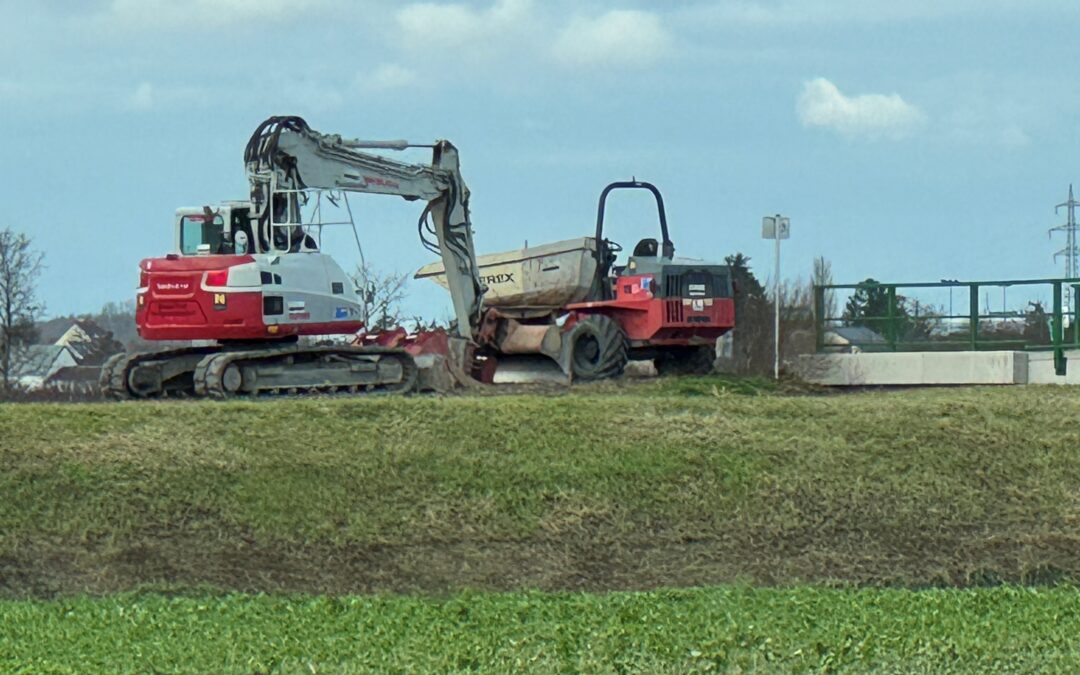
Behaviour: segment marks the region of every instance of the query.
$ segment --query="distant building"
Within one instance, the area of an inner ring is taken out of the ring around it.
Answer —
[[[63,345],[70,348],[79,366],[100,366],[112,355],[125,350],[123,345],[114,339],[112,333],[104,330],[92,321],[83,319],[73,321],[64,333],[53,342],[57,345]]]
[[[28,389],[53,388],[67,390],[88,390],[96,387],[101,366],[111,355],[124,351],[124,346],[114,339],[111,332],[102,329],[89,319],[74,319],[58,320],[54,319],[39,326],[39,335],[51,343],[31,345],[25,354],[20,356],[14,369],[15,375],[14,380],[20,387]]]
[[[876,351],[884,347],[888,343],[884,337],[871,329],[864,326],[836,326],[825,331],[823,340],[826,351],[855,353],[863,351]]]
[[[17,386],[27,389],[37,389],[45,386],[47,381],[63,369],[77,366],[77,362],[73,353],[66,345],[52,345],[29,345],[24,352],[18,354],[12,372],[12,380]]]

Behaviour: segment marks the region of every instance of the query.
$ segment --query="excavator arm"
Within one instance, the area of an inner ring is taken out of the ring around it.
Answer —
[[[300,191],[306,189],[327,189],[400,196],[408,200],[423,200],[428,203],[420,220],[421,237],[427,246],[441,255],[457,322],[457,333],[470,340],[480,323],[484,287],[478,273],[468,208],[469,192],[460,174],[457,149],[449,141],[441,140],[429,145],[416,145],[401,141],[370,141],[352,140],[315,131],[299,116],[270,117],[256,129],[245,150],[245,165],[260,233],[269,240],[275,222],[299,223]],[[433,153],[431,164],[408,164],[366,150],[402,150],[410,147],[430,147]],[[435,234],[436,243],[423,238],[428,215],[431,219],[428,229]]]

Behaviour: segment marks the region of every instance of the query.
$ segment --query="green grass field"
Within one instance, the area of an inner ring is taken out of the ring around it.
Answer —
[[[1077,655],[1053,626],[1072,626],[1080,574],[1080,433],[1075,429],[1080,397],[1067,388],[974,388],[795,396],[764,383],[703,378],[577,389],[567,394],[267,401],[0,405],[0,648],[0,666],[61,667],[83,651],[104,671],[119,663],[88,649],[95,636],[130,656],[136,669],[267,669],[284,662],[292,670],[372,667],[513,669],[519,657],[547,670],[664,669],[754,667],[783,670],[828,667],[830,654],[851,667],[988,667],[1078,666]],[[223,636],[202,652],[179,648],[190,633]],[[1003,628],[1020,630],[1018,641],[978,640]],[[94,621],[64,623],[69,606]],[[400,627],[376,639],[364,625]],[[634,624],[640,612],[656,614],[656,623]],[[504,616],[519,605],[527,608],[515,623]],[[421,650],[422,636],[440,647]]]
[[[124,595],[103,599],[72,598],[53,602],[0,602],[0,668],[5,672],[169,671],[210,672],[599,672],[819,671],[940,672],[1074,672],[1080,660],[1080,592],[1072,588],[1040,589],[1013,588],[917,591],[889,590],[757,589],[738,587],[608,594],[560,593],[462,593],[444,599],[403,596],[325,597],[246,595],[183,597]]]

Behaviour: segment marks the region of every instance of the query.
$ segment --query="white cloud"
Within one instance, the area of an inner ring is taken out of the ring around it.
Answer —
[[[919,108],[906,102],[897,94],[864,94],[853,96],[846,96],[831,82],[823,77],[805,82],[796,104],[796,111],[801,123],[807,127],[819,127],[834,130],[847,137],[898,139],[909,135],[922,126],[926,118]]]
[[[369,91],[383,91],[410,87],[415,85],[420,81],[417,73],[413,70],[394,63],[387,63],[381,65],[369,72],[361,72],[356,75],[354,82],[359,88]]]
[[[959,16],[985,17],[990,14],[1033,13],[1072,11],[1075,0],[948,0],[906,0],[902,2],[863,0],[727,0],[723,2],[714,2],[691,5],[676,11],[681,20],[700,25],[741,27],[746,26],[795,26],[855,23],[860,24],[882,24],[911,21],[930,21]]]
[[[405,44],[415,49],[427,51],[440,48],[462,50],[474,53],[488,49],[493,43],[508,39],[509,34],[525,29],[532,14],[532,0],[498,0],[488,8],[479,10],[465,4],[416,3],[408,5],[398,11],[396,19],[404,34],[402,38]]]
[[[612,10],[593,18],[575,17],[558,35],[552,47],[553,54],[558,61],[568,66],[599,66],[620,65],[637,66],[651,64],[667,55],[671,51],[672,38],[655,13],[636,10]]]
[[[553,64],[577,69],[622,66],[637,67],[651,65],[671,54],[676,41],[662,18],[662,12],[619,9],[593,14],[575,14],[566,11],[573,3],[538,3],[533,0],[489,0],[481,3],[455,2],[451,3],[423,2],[406,5],[396,12],[397,32],[393,34],[393,45],[406,52],[400,57],[405,65],[422,74],[441,68],[451,68],[456,72],[465,64],[478,77],[512,74],[512,79],[519,84],[542,75]]]
[[[246,22],[278,21],[300,17],[317,5],[323,4],[323,0],[112,0],[105,14],[100,18],[110,25],[128,29],[186,29],[199,31]]]

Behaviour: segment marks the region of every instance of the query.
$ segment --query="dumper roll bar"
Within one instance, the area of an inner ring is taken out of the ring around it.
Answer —
[[[661,255],[665,258],[672,258],[674,254],[674,245],[669,237],[665,209],[661,193],[656,186],[648,182],[632,180],[630,181],[619,181],[611,183],[604,188],[599,199],[596,230],[596,243],[598,254],[602,250],[603,234],[603,227],[607,197],[610,192],[616,189],[645,189],[651,192],[655,198],[657,206],[662,239]]]

